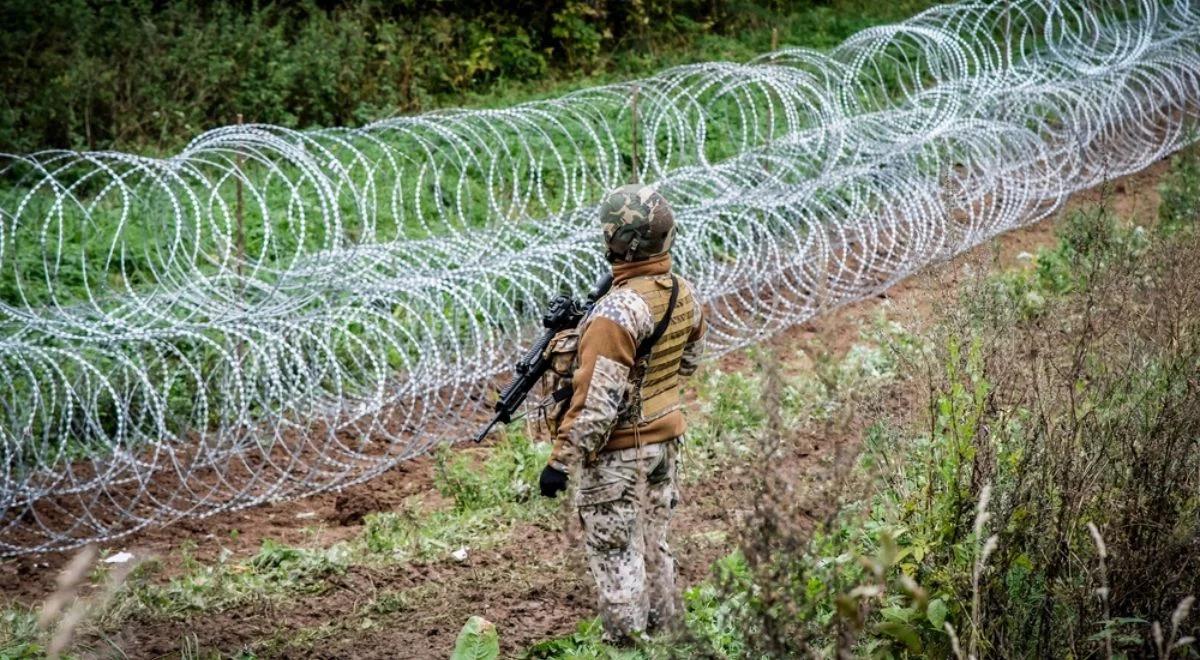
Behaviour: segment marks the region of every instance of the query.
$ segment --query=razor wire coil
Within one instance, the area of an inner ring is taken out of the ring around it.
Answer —
[[[656,184],[673,204],[680,230],[673,252],[678,269],[695,283],[710,322],[709,349],[716,355],[756,342],[840,304],[880,292],[918,269],[1053,213],[1071,193],[1142,168],[1188,143],[1200,100],[1200,10],[1186,2],[1016,0],[939,6],[899,24],[864,30],[829,52],[785,48],[745,64],[709,63],[677,67],[643,80],[599,87],[505,109],[443,111],[384,120],[365,127],[299,131],[266,125],[229,126],[205,132],[172,157],[56,151],[0,158],[0,556],[54,550],[120,537],[147,526],[352,485],[467,432],[488,403],[488,392],[532,333],[544,304],[561,290],[580,291],[605,268],[594,213],[604,192],[632,178]]]

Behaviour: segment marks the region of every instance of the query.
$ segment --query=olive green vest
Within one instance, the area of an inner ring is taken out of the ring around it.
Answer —
[[[680,281],[680,288],[670,323],[647,357],[631,371],[632,390],[627,398],[631,407],[619,421],[618,428],[634,426],[634,413],[640,409],[637,425],[647,424],[675,410],[680,406],[679,371],[684,349],[695,324],[696,307],[689,288]],[[632,278],[616,286],[634,291],[647,303],[654,324],[659,324],[667,310],[672,290],[672,279],[670,273]]]

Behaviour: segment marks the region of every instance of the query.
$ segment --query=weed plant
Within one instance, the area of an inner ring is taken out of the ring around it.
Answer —
[[[194,3],[185,1],[106,3],[67,0],[53,3],[14,2],[0,7],[0,79],[7,94],[0,101],[0,153],[54,147],[171,150],[203,130],[233,123],[239,113],[247,120],[296,127],[357,125],[399,113],[462,105],[498,107],[642,74],[677,64],[717,59],[743,60],[769,49],[772,44],[828,48],[871,25],[902,19],[935,3],[919,0],[889,3],[843,0],[819,4],[757,0],[647,2],[519,1],[501,5],[470,2],[409,0],[393,3],[361,0],[339,3]]]
[[[1197,622],[1191,611],[1200,580],[1200,350],[1200,286],[1190,272],[1199,247],[1200,154],[1192,150],[1178,155],[1162,184],[1162,203],[1155,218],[1117,219],[1106,204],[1067,216],[1055,247],[1039,251],[1029,268],[983,277],[964,286],[934,329],[918,338],[900,332],[884,333],[890,370],[908,375],[912,423],[900,426],[873,412],[851,378],[853,360],[812,362],[813,379],[798,390],[766,362],[752,381],[710,379],[703,387],[728,384],[728,392],[709,391],[703,439],[737,437],[747,443],[738,460],[765,465],[801,431],[795,413],[832,431],[865,414],[870,420],[857,459],[835,455],[806,474],[765,473],[755,486],[756,502],[742,529],[739,549],[713,565],[713,578],[685,592],[685,632],[616,657],[1194,657]],[[530,657],[609,657],[595,622],[584,622],[575,634],[532,647]],[[822,405],[780,405],[801,393]]]
[[[934,351],[910,353],[904,372],[923,374],[928,424],[924,430],[877,425],[867,434],[859,466],[861,504],[845,507],[828,525],[804,525],[806,492],[765,483],[743,548],[717,568],[728,622],[717,629],[737,632],[749,655],[767,657],[818,654],[1028,657],[1143,656],[1185,652],[1197,626],[1188,619],[1188,598],[1196,593],[1200,535],[1200,385],[1200,287],[1189,273],[1198,246],[1193,198],[1178,193],[1195,187],[1195,161],[1182,156],[1164,183],[1164,204],[1155,227],[1126,226],[1104,206],[1068,217],[1056,248],[1040,252],[1030,270],[990,278],[964,290],[960,304],[933,334]],[[716,656],[734,655],[730,645],[713,644],[711,625],[694,634]]]
[[[1027,269],[987,277],[967,285],[936,328],[916,338],[881,317],[863,333],[883,347],[856,346],[840,361],[814,350],[799,377],[785,377],[772,354],[759,351],[753,379],[707,367],[697,386],[703,404],[686,457],[703,474],[715,465],[767,464],[807,425],[832,437],[864,426],[861,456],[834,455],[800,475],[763,470],[736,551],[716,562],[712,579],[685,592],[685,633],[624,654],[629,657],[788,657],[807,654],[960,657],[1188,657],[1197,629],[1191,610],[1200,553],[1200,381],[1200,286],[1190,272],[1200,240],[1190,190],[1198,190],[1194,153],[1180,155],[1163,183],[1163,206],[1145,227],[1120,221],[1104,206],[1068,216],[1055,247],[1040,251]],[[445,560],[455,549],[499,542],[517,520],[552,525],[558,506],[529,494],[549,449],[514,428],[483,459],[468,452],[439,454],[435,483],[444,504],[433,507],[412,499],[395,511],[370,515],[359,538],[320,550],[265,542],[258,554],[244,561],[186,562],[182,575],[156,582],[152,565],[136,573],[90,626],[112,630],[134,617],[186,617],[329,588],[331,581],[353,564]],[[35,658],[45,649],[29,609],[9,607],[0,619],[0,655]],[[531,648],[531,657],[612,657],[594,621],[584,621],[575,633]],[[893,396],[904,381],[916,424],[891,424],[872,401]],[[420,593],[385,593],[362,608],[368,618],[407,610]]]
[[[551,3],[482,11],[472,3],[405,3],[391,8],[366,0],[327,10],[314,5],[243,7],[221,2],[208,7],[179,2],[116,5],[19,3],[6,8],[3,54],[20,60],[5,68],[8,110],[0,102],[0,152],[49,146],[142,148],[152,152],[169,152],[203,128],[229,123],[235,115],[295,127],[364,123],[368,120],[461,101],[465,92],[478,91],[468,105],[506,106],[582,86],[642,75],[688,61],[749,58],[770,47],[773,37],[780,45],[827,47],[868,26],[905,17],[931,3],[919,1],[887,5],[841,0],[828,6],[782,5],[747,1],[707,3]],[[169,253],[159,221],[178,212],[161,191],[121,176],[135,192],[129,200],[94,176],[71,190],[90,213],[70,204],[61,208],[48,190],[30,193],[29,168],[13,167],[0,182],[0,207],[24,209],[7,238],[13,256],[0,282],[0,302],[34,309],[91,305],[112,311],[126,304],[122,291],[167,296],[162,275],[181,267],[161,261]],[[71,401],[54,397],[44,379],[15,376],[9,426],[22,429],[15,441],[29,448],[19,468],[37,468],[50,456],[65,462],[104,453],[122,428],[121,442],[136,449],[142,437],[189,436],[235,414],[259,414],[220,394],[234,389],[208,387],[180,365],[185,361],[207,374],[236,348],[226,329],[211,327],[204,338],[158,338],[155,345],[129,346],[153,372],[174,375],[154,394],[130,384],[124,397],[101,393],[88,419]],[[482,191],[493,174],[469,168],[444,174],[443,186],[464,191],[464,202],[451,209],[432,183],[366,215],[349,194],[333,200],[346,224],[343,236],[301,218],[321,217],[315,192],[284,183],[301,177],[286,164],[282,171],[218,156],[199,176],[215,187],[216,225],[232,223],[237,171],[260,196],[245,207],[244,254],[270,272],[292,261],[317,258],[337,241],[364,243],[435,237],[453,227],[480,227],[495,219]],[[417,355],[381,336],[365,336],[361,325],[351,322],[325,345],[350,372],[358,369],[364,341],[396,371],[403,371]],[[740,113],[735,98],[706,102],[705,156],[715,163],[733,154]],[[234,256],[228,238],[217,232],[193,236],[199,256],[185,268],[214,274]],[[567,201],[569,187],[553,170],[520,172],[544,184],[545,198],[523,210],[528,217],[547,216]],[[401,328],[425,321],[406,317],[405,305],[364,299],[354,307],[361,312],[390,314]],[[559,134],[529,137],[533,151],[587,138],[569,121]],[[119,360],[98,352],[88,358],[93,369],[138,381]],[[343,148],[326,144],[358,185],[366,174]],[[378,190],[415,175],[401,168],[373,173]],[[431,133],[422,139],[388,145],[400,153],[417,152],[441,139]],[[272,368],[248,355],[243,377],[271,378]],[[468,330],[472,319],[459,315],[437,330],[450,336]],[[85,177],[89,167],[55,173],[66,186]],[[348,137],[369,161],[377,158],[378,145]],[[88,374],[64,364],[64,382],[84,382]],[[504,135],[492,146],[521,150],[515,135]],[[255,291],[230,291],[253,307]],[[303,393],[279,392],[279,408]],[[260,272],[263,284],[278,285],[275,274]],[[21,333],[23,324],[11,323],[0,332]],[[297,283],[319,291],[322,281]],[[459,306],[447,295],[446,310]]]

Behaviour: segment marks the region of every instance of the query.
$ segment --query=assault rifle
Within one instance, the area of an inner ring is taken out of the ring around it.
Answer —
[[[612,283],[612,273],[607,273],[598,280],[593,290],[582,303],[565,294],[557,297],[550,304],[542,319],[542,324],[546,331],[530,348],[515,366],[513,377],[501,391],[494,407],[495,415],[490,422],[474,439],[478,444],[496,425],[510,422],[530,391],[547,370],[550,362],[545,353],[550,342],[557,333],[563,330],[576,327],[599,299],[609,291]]]

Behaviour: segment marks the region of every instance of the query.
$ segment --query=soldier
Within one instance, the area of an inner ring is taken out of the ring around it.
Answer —
[[[677,500],[676,476],[679,445],[686,426],[680,407],[680,377],[694,373],[702,351],[706,325],[690,284],[673,273],[669,251],[676,231],[672,211],[665,199],[650,186],[625,185],[607,195],[600,218],[613,274],[613,288],[581,323],[572,376],[574,390],[556,436],[554,448],[539,481],[542,494],[551,498],[566,488],[569,474],[579,480],[575,501],[583,525],[587,557],[599,594],[599,607],[607,641],[623,644],[675,624],[677,608],[674,562],[667,544],[667,528]]]

